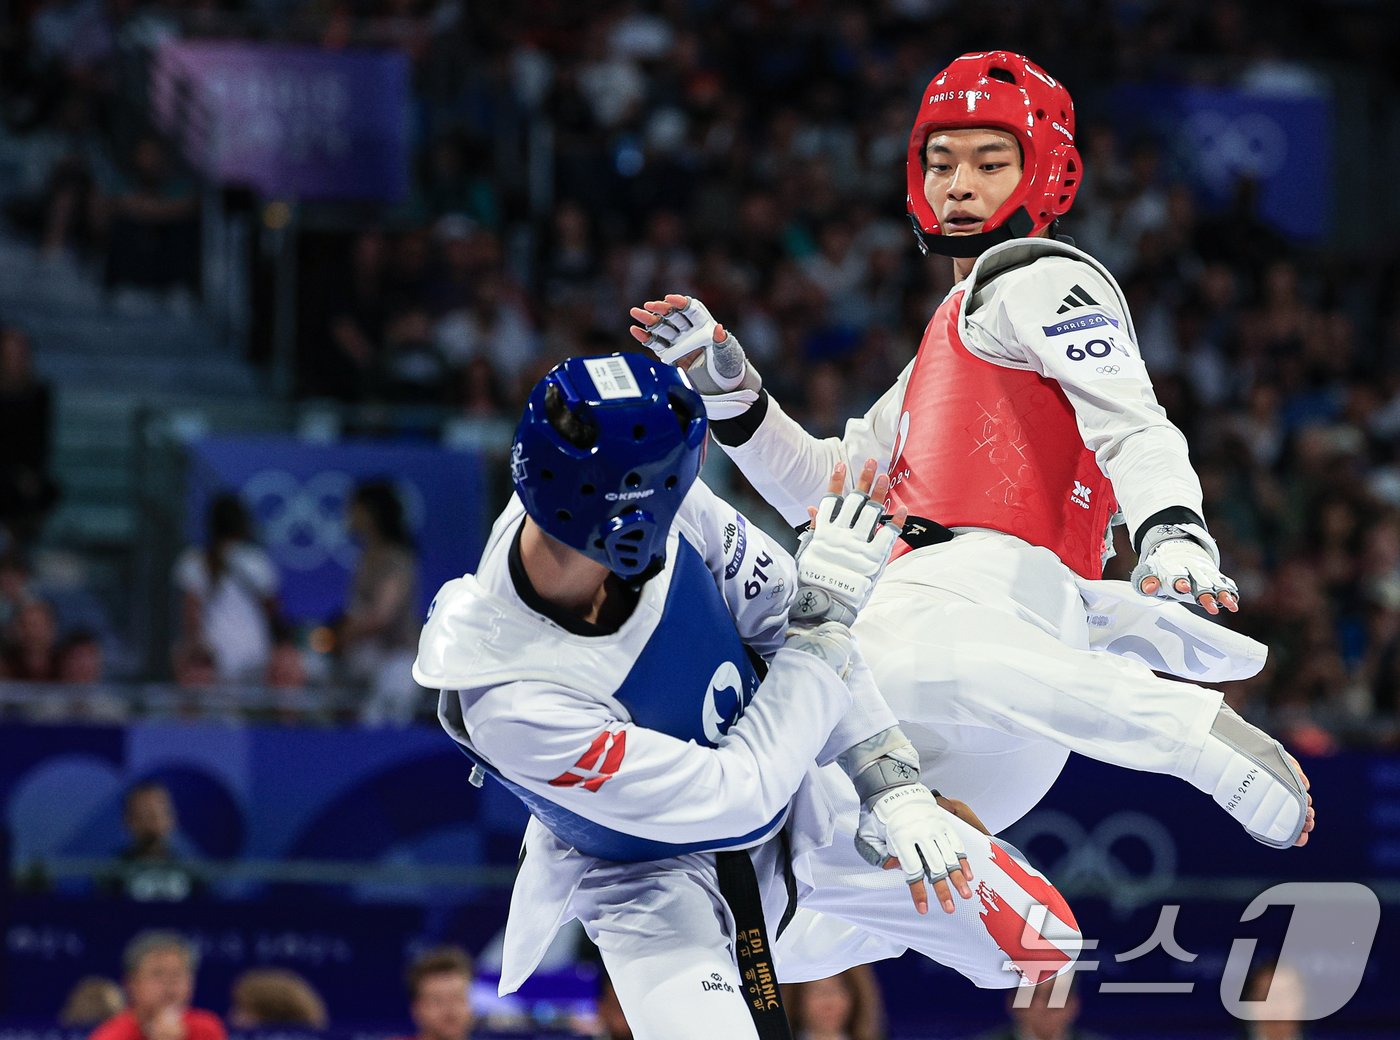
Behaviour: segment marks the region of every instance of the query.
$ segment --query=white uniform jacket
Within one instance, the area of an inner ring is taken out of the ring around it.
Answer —
[[[816,777],[817,765],[896,722],[860,662],[845,684],[823,661],[782,647],[796,573],[790,556],[698,481],[684,501],[668,536],[666,569],[644,585],[634,612],[614,634],[572,632],[526,604],[511,573],[511,556],[525,512],[514,496],[494,526],[477,573],[445,583],[429,613],[412,674],[420,684],[440,690],[439,717],[450,735],[531,808],[524,858],[516,883],[503,954],[501,993],[512,992],[532,972],[559,926],[580,912],[570,901],[587,870],[599,861],[696,860],[694,853],[760,844],[787,824],[794,858],[830,842],[835,812]]]
[[[1006,242],[981,254],[968,278],[954,286],[948,295],[966,290],[957,326],[961,340],[974,355],[993,364],[1032,371],[1059,384],[1072,405],[1081,437],[1109,478],[1130,533],[1158,511],[1181,505],[1201,516],[1201,485],[1189,461],[1186,440],[1157,402],[1137,345],[1129,308],[1111,274],[1091,256],[1063,242],[1038,238]],[[1180,603],[1142,596],[1124,582],[1086,580],[1065,569],[1064,580],[1077,584],[1086,609],[1093,648],[1138,657],[1156,669],[1201,682],[1223,682],[1255,675],[1263,665],[1267,650],[1257,642],[1195,614]],[[744,444],[722,446],[761,495],[793,525],[805,521],[807,504],[824,493],[833,465],[843,459],[854,474],[869,457],[887,467],[897,435],[905,392],[914,361],[862,417],[848,420],[843,437],[814,438],[770,399],[763,420]],[[1070,346],[1076,337],[1064,333],[1068,323],[1088,323],[1117,326],[1114,339],[1126,352],[1114,351],[1111,363]],[[918,578],[919,562],[939,546],[909,552],[892,562],[881,587]],[[1026,545],[1011,535],[981,530],[981,538]]]
[[[1129,310],[1112,275],[1092,257],[1062,242],[1039,238],[1006,242],[980,255],[969,277],[949,292],[966,291],[957,329],[964,344],[979,358],[1005,367],[1032,371],[1061,385],[1073,408],[1082,438],[1108,476],[1131,532],[1156,511],[1181,505],[1201,514],[1201,486],[1189,462],[1186,441],[1158,404],[1138,349]],[[763,422],[747,443],[724,448],[763,496],[793,525],[806,521],[806,506],[822,495],[835,462],[845,459],[856,473],[867,457],[889,464],[913,361],[863,416],[848,421],[843,438],[813,439],[770,398]],[[1056,329],[1068,319],[1092,320],[1095,315],[1118,328],[1115,339],[1127,353],[1114,352],[1112,362],[1067,348],[1072,339]]]

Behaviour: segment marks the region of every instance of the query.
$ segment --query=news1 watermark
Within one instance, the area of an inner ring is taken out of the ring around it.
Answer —
[[[1340,1010],[1354,997],[1361,983],[1382,915],[1380,902],[1373,890],[1357,882],[1294,882],[1277,884],[1254,897],[1237,920],[1242,925],[1256,920],[1273,907],[1292,908],[1284,939],[1272,964],[1267,994],[1245,992],[1259,941],[1251,937],[1232,940],[1218,986],[1222,1005],[1229,1014],[1242,1021],[1287,1020],[1305,1022],[1320,1020]],[[1023,986],[1015,995],[1012,1006],[1026,1008],[1044,990],[1050,990],[1044,1006],[1065,1007],[1072,987],[1084,988],[1106,962],[1086,956],[1100,945],[1098,940],[1085,937],[1078,942],[1079,957],[1055,977],[1039,986]],[[1177,962],[1193,963],[1199,955],[1186,949],[1175,937],[1180,905],[1164,904],[1150,935],[1136,946],[1113,956],[1113,963],[1128,963],[1160,950]],[[1028,916],[1022,942],[1024,950],[1045,949],[1043,968],[1054,970],[1063,965],[1067,939],[1045,907],[1035,907]],[[1197,981],[1100,981],[1095,988],[1102,994],[1183,994],[1195,992]],[[1006,963],[1007,970],[1033,975],[1037,961],[1023,957]]]

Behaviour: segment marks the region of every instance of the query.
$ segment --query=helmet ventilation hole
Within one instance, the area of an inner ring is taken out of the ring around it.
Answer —
[[[587,496],[594,494],[596,489],[593,484],[586,483],[581,486],[580,491],[581,494]]]
[[[644,425],[638,424],[634,426],[632,433],[635,441],[639,442],[645,439],[646,433],[646,429]]]
[[[625,483],[628,488],[634,489],[639,487],[641,483],[641,477],[636,471],[628,473],[625,479]]]
[[[1046,113],[1044,109],[1037,109],[1035,113],[1035,119],[1042,121],[1046,118]]]
[[[547,480],[552,480],[554,475],[551,469],[543,468],[540,471],[541,478]]]
[[[678,478],[674,475],[666,477],[665,486],[666,490],[671,490],[675,488],[678,482]]]
[[[572,519],[572,515],[570,511],[566,509],[559,509],[556,513],[557,519],[564,522],[568,522]]]

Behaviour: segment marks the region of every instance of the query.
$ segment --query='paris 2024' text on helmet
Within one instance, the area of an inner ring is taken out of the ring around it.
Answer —
[[[956,59],[928,84],[910,137],[907,161],[908,212],[922,251],[960,257],[976,256],[997,243],[1038,233],[1070,209],[1079,186],[1082,160],[1074,144],[1074,108],[1066,88],[1024,56],[1005,51],[967,53]],[[931,132],[986,128],[1001,130],[1014,135],[1022,152],[1023,174],[1015,191],[987,220],[981,233],[946,237],[924,193],[924,151]]]
[[[513,484],[531,518],[550,536],[599,562],[630,582],[640,583],[660,571],[665,562],[667,535],[680,504],[699,473],[706,436],[704,405],[681,371],[639,354],[571,358],[556,366],[533,388],[517,430],[511,460]]]

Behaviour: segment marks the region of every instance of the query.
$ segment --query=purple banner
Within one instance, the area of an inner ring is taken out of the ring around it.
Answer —
[[[404,113],[408,103],[409,73],[407,55],[394,51],[331,51],[314,48],[245,42],[170,42],[161,47],[152,76],[152,104],[158,125],[182,142],[188,160],[219,183],[251,186],[266,195],[308,199],[366,198],[395,201],[407,193],[408,133]]]

